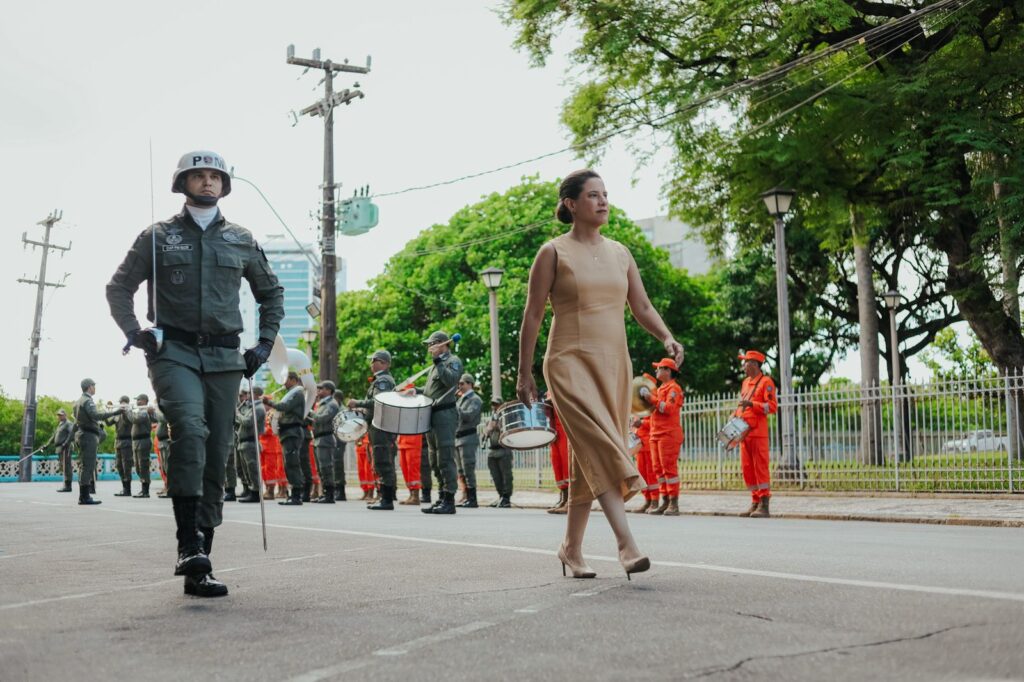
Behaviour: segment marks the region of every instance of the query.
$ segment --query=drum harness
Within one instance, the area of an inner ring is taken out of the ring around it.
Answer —
[[[748,395],[744,397],[741,393],[741,401],[750,401],[754,394],[761,381],[765,375],[762,373],[758,378]],[[743,408],[738,406],[732,415],[735,417],[741,416],[739,413]]]

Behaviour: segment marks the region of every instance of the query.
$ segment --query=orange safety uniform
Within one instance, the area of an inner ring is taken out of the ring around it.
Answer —
[[[639,472],[646,483],[643,493],[645,500],[656,500],[659,495],[660,482],[658,480],[658,476],[655,472],[650,444],[650,417],[645,417],[640,420],[639,426],[633,429],[634,434],[639,438],[641,445],[636,454],[636,464]]]
[[[745,378],[741,388],[741,398],[752,402],[754,406],[740,409],[739,416],[750,426],[750,430],[740,445],[741,463],[743,477],[754,502],[770,497],[769,434],[767,415],[777,413],[777,392],[773,380],[762,373],[759,377]]]
[[[376,486],[376,478],[373,469],[372,462],[369,457],[369,437],[367,433],[356,444],[357,465],[359,481],[361,489],[365,492],[373,490]]]
[[[568,489],[570,476],[569,471],[569,447],[566,433],[557,414],[557,410],[553,409],[553,426],[557,435],[550,447],[550,456],[556,485],[560,490]]]
[[[397,439],[397,446],[399,453],[399,462],[405,484],[410,491],[422,489],[421,472],[421,454],[423,439],[423,434],[416,435],[399,435]]]
[[[680,481],[678,464],[679,454],[683,441],[683,432],[680,417],[680,411],[684,400],[683,391],[674,379],[670,379],[649,394],[648,400],[653,409],[650,418],[650,447],[659,479],[659,491],[662,497],[679,497]]]
[[[310,470],[312,474],[312,483],[318,486],[321,482],[318,471],[318,467],[316,461],[313,442],[312,439],[309,443]]]
[[[273,434],[271,419],[267,418],[264,432],[260,436],[260,456],[261,476],[265,485],[284,485],[286,481],[283,463],[283,450],[277,435]]]

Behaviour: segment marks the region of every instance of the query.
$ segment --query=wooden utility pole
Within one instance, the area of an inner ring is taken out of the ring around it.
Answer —
[[[320,380],[337,381],[338,369],[338,341],[337,330],[336,285],[337,260],[335,244],[336,223],[333,142],[334,108],[365,96],[358,89],[333,91],[333,79],[336,72],[369,74],[371,61],[368,56],[365,67],[350,66],[346,60],[340,64],[320,59],[319,49],[314,50],[312,59],[294,57],[294,45],[289,45],[287,51],[287,63],[324,71],[325,98],[301,110],[300,115],[322,116],[324,120],[324,165],[321,249],[322,247],[320,346],[319,350]]]
[[[42,248],[41,262],[38,280],[19,278],[17,282],[37,285],[37,293],[33,328],[30,346],[29,364],[22,373],[27,381],[24,405],[23,423],[20,454],[23,459],[19,468],[19,480],[27,482],[32,480],[32,465],[30,456],[34,451],[36,416],[36,393],[38,362],[45,287],[62,288],[64,284],[46,282],[46,273],[49,250],[69,251],[71,245],[61,246],[49,243],[52,227],[63,218],[61,212],[55,211],[37,224],[45,227],[43,242],[30,240],[24,232],[22,239],[24,244]]]

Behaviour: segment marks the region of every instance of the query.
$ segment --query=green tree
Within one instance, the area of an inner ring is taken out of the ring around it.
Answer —
[[[932,373],[934,379],[942,381],[959,381],[997,377],[997,372],[990,358],[977,339],[973,337],[965,344],[958,337],[954,329],[948,328],[938,333],[934,341],[922,354],[922,360]]]
[[[0,454],[9,455],[19,454],[21,446],[21,434],[24,411],[24,402],[8,395],[0,388]],[[40,396],[37,400],[35,447],[39,447],[48,440],[57,427],[56,411],[63,408],[71,418],[73,401],[66,401],[50,396]],[[99,452],[113,452],[113,437],[108,429],[106,436],[99,445]],[[42,454],[53,454],[51,451]]]

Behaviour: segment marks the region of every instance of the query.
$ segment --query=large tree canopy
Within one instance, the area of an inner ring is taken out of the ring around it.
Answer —
[[[542,65],[556,35],[569,26],[580,35],[572,56],[586,75],[565,105],[562,119],[579,145],[597,157],[614,131],[633,127],[631,143],[642,161],[659,145],[674,152],[665,187],[673,212],[701,228],[711,244],[731,240],[756,249],[772,239],[757,193],[783,183],[798,190],[797,229],[831,258],[838,281],[855,238],[869,243],[878,289],[900,280],[915,306],[902,324],[913,348],[924,348],[939,330],[962,315],[1000,367],[1024,367],[1024,339],[1014,309],[1024,208],[1021,136],[1024,111],[1022,96],[1022,0],[807,0],[795,3],[757,0],[511,0],[505,4],[504,19],[519,29],[518,43]],[[857,321],[856,285],[841,280],[824,289],[808,284],[823,312],[849,325]],[[775,78],[761,77],[796,59],[805,61]],[[833,54],[826,51],[874,28],[874,32]],[[805,273],[790,262],[796,287]],[[850,229],[853,214],[863,229],[858,236]],[[948,294],[956,300],[957,309],[940,300]]]

